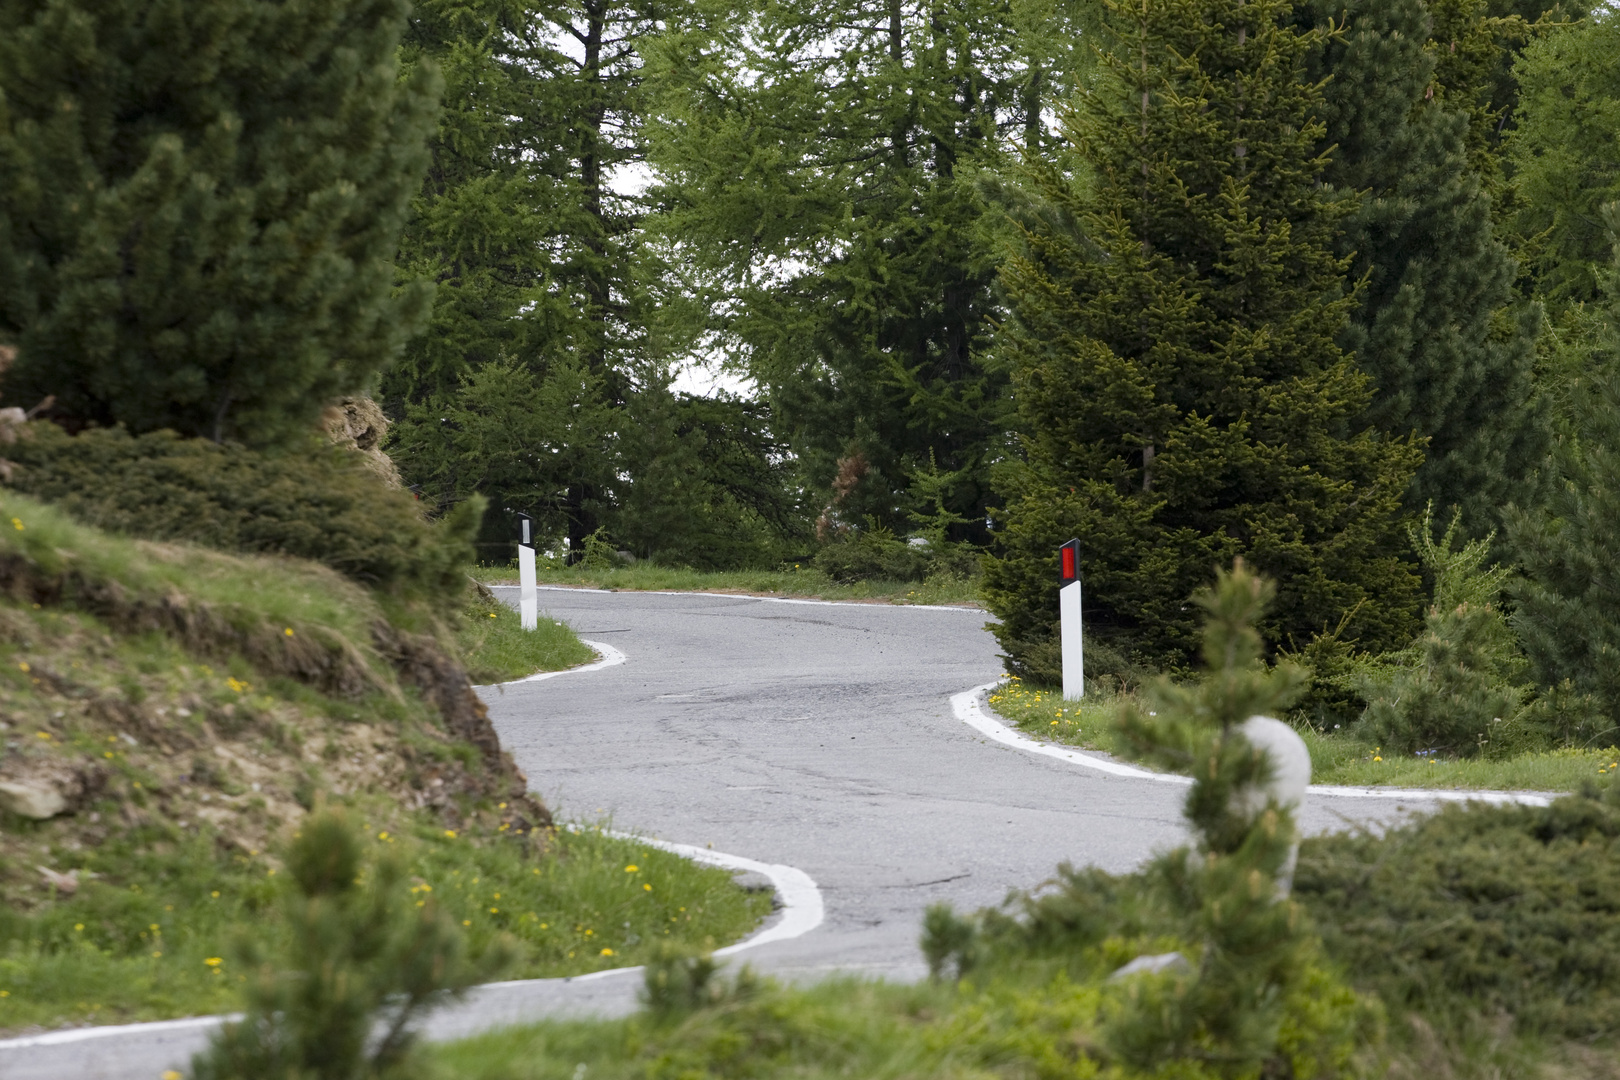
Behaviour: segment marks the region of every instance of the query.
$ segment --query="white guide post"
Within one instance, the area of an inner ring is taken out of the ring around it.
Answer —
[[[520,514],[518,555],[520,582],[520,614],[522,629],[529,631],[536,630],[538,613],[537,596],[536,558],[532,520],[528,514]]]
[[[1236,792],[1235,801],[1240,811],[1252,818],[1258,817],[1270,802],[1297,815],[1311,778],[1311,762],[1308,749],[1299,734],[1287,724],[1273,718],[1256,715],[1235,727],[1251,746],[1268,755],[1272,766],[1270,781],[1263,786]],[[1299,848],[1296,820],[1296,836],[1285,864],[1280,868],[1277,883],[1278,896],[1284,898],[1290,894]]]
[[[1063,697],[1069,701],[1083,698],[1084,685],[1082,618],[1082,591],[1078,562],[1078,540],[1072,540],[1060,548],[1060,605],[1061,648],[1063,675]]]

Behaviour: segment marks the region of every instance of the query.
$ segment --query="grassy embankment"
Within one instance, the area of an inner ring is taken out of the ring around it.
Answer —
[[[228,969],[231,939],[249,931],[272,950],[281,931],[275,920],[280,848],[309,809],[323,803],[344,806],[371,839],[408,859],[415,896],[436,898],[463,924],[474,953],[505,936],[518,945],[512,977],[560,975],[640,962],[655,943],[735,940],[769,910],[769,898],[738,889],[726,874],[593,829],[556,831],[498,745],[447,638],[459,638],[478,677],[491,680],[590,659],[565,628],[522,637],[514,615],[471,596],[455,633],[316,564],[286,558],[238,557],[192,546],[131,541],[86,528],[50,506],[6,492],[0,499],[0,778],[49,817],[0,810],[0,1031],[205,1013],[234,1008],[239,974]]]
[[[633,591],[695,591],[860,602],[883,602],[895,604],[927,604],[976,605],[979,599],[977,579],[943,576],[920,582],[872,580],[841,584],[807,564],[772,570],[701,571],[642,563],[601,569],[540,565],[537,575],[541,584]],[[469,572],[487,584],[517,585],[518,581],[516,566],[477,567]]]
[[[1620,772],[1620,748],[1564,749],[1525,753],[1497,761],[1489,758],[1451,759],[1384,754],[1383,749],[1350,733],[1323,733],[1305,727],[1300,733],[1312,755],[1313,782],[1322,784],[1487,790],[1574,791],[1583,783]],[[989,706],[1011,726],[1031,736],[1066,745],[1114,753],[1119,750],[1110,722],[1112,702],[1106,699],[1079,703],[1065,701],[1056,688],[1027,686],[1018,678],[1008,678],[988,696]]]

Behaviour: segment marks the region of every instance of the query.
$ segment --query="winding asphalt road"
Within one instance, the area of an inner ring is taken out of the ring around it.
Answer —
[[[801,869],[821,888],[826,921],[810,933],[749,951],[749,964],[787,979],[811,978],[834,971],[913,980],[926,971],[916,947],[923,910],[938,900],[969,908],[999,903],[1010,889],[1036,887],[1063,860],[1122,872],[1184,839],[1179,786],[1111,775],[997,744],[953,714],[951,696],[995,679],[1002,668],[982,611],[963,609],[781,601],[735,596],[556,590],[543,591],[540,605],[588,639],[608,643],[627,656],[620,665],[553,679],[488,688],[483,693],[502,739],[545,801],[565,820],[610,820],[613,828]],[[0,1080],[157,1080],[163,1069],[181,1067],[207,1028],[139,1026],[99,1038],[0,1046]],[[632,1008],[640,976],[629,972],[590,979],[537,981],[486,988],[469,1003],[436,1017],[429,1034],[443,1038],[542,1015],[617,1014]],[[1347,798],[1313,794],[1300,815],[1307,832],[1341,828],[1349,821],[1386,821],[1424,805],[1410,796]]]

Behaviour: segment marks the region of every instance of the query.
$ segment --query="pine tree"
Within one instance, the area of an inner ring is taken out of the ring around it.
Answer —
[[[1492,203],[1468,149],[1469,114],[1435,97],[1436,51],[1426,45],[1433,23],[1422,0],[1316,0],[1296,13],[1296,21],[1308,25],[1344,24],[1342,31],[1321,36],[1307,63],[1308,79],[1324,80],[1322,113],[1327,129],[1320,144],[1332,152],[1323,180],[1340,190],[1365,193],[1359,208],[1346,219],[1338,251],[1354,255],[1350,278],[1365,281],[1341,342],[1371,379],[1376,391],[1367,418],[1397,439],[1413,433],[1428,440],[1427,456],[1406,496],[1409,509],[1460,507],[1468,533],[1478,536],[1495,529],[1500,506],[1519,498],[1546,449],[1544,415],[1531,390],[1539,310],[1524,306],[1514,286],[1516,266],[1507,246],[1494,236]]]
[[[864,461],[859,485],[838,495],[843,518],[903,531],[920,500],[910,488],[929,463],[962,476],[949,495],[956,539],[982,534],[989,462],[1002,449],[1005,377],[979,363],[977,352],[996,309],[993,252],[982,231],[987,209],[975,172],[1002,159],[1007,138],[1043,146],[1042,108],[1069,85],[1072,42],[1062,32],[1069,4],[968,1],[834,0],[762,7],[720,1],[694,6],[661,41],[651,80],[660,105],[648,132],[662,210],[650,223],[671,255],[670,311],[684,312],[683,332],[694,350],[726,354],[757,383],[811,490],[827,505],[848,462]]]
[[[1178,1059],[1203,1059],[1224,1076],[1250,1076],[1275,1053],[1286,994],[1304,970],[1309,941],[1298,909],[1279,893],[1278,882],[1291,873],[1296,831],[1292,808],[1262,794],[1277,765],[1245,738],[1239,726],[1254,716],[1280,716],[1302,689],[1306,673],[1286,665],[1268,671],[1263,662],[1263,642],[1255,628],[1275,593],[1273,587],[1238,563],[1193,599],[1206,616],[1201,650],[1207,675],[1195,685],[1162,678],[1149,688],[1146,702],[1125,704],[1116,725],[1137,758],[1187,774],[1194,780],[1183,810],[1196,835],[1196,851],[1171,853],[1156,872],[1181,888],[1198,914],[1202,951],[1193,974],[1134,988],[1124,1007],[1111,1018],[1104,1035],[1115,1054],[1146,1070]]]
[[[401,79],[396,56],[408,9],[404,0],[62,0],[6,0],[0,7],[0,334],[21,348],[7,388],[19,400],[56,394],[56,416],[79,425],[124,423],[136,432],[168,427],[185,434],[265,444],[303,435],[332,397],[362,389],[394,356],[426,311],[432,287],[408,280],[395,289],[393,258],[408,200],[420,182],[437,94],[437,76],[426,66]]]
[[[1087,658],[1103,671],[1135,660],[1181,668],[1196,650],[1197,623],[1185,600],[1223,562],[1240,555],[1280,582],[1278,603],[1262,629],[1272,643],[1304,639],[1352,611],[1353,633],[1369,647],[1394,647],[1410,639],[1417,607],[1417,577],[1399,555],[1398,504],[1422,455],[1417,445],[1387,440],[1361,423],[1371,386],[1335,341],[1355,300],[1344,290],[1345,259],[1333,254],[1339,226],[1350,206],[1322,186],[1320,92],[1302,79],[1303,56],[1316,37],[1278,24],[1288,9],[1272,0],[1156,0],[1114,8],[1104,76],[1068,121],[1067,132],[1088,172],[1074,182],[1048,171],[1034,179],[1047,208],[1025,222],[1026,247],[1002,272],[1013,312],[999,346],[1018,404],[1024,455],[1000,475],[999,556],[987,563],[985,592],[1013,670],[1053,681],[1057,675],[1055,566],[1057,545],[1078,536],[1086,591]]]
[[[429,895],[417,907],[398,859],[365,859],[356,832],[341,815],[325,810],[304,821],[287,857],[290,884],[280,899],[290,938],[283,953],[269,954],[254,937],[244,937],[234,961],[247,975],[244,1017],[226,1024],[192,1062],[192,1080],[408,1080],[429,1075],[416,1046],[414,1027],[433,1008],[495,974],[510,958],[510,950],[498,945],[477,962],[469,960],[461,932]]]

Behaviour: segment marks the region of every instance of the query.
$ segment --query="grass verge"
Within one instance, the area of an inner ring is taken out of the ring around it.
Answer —
[[[741,890],[726,873],[593,830],[559,833],[502,750],[460,667],[432,635],[400,629],[385,602],[327,568],[283,557],[239,557],[198,548],[109,537],[35,501],[4,492],[0,498],[0,698],[0,1031],[159,1018],[232,1008],[238,976],[226,960],[235,934],[275,939],[280,852],[310,810],[324,802],[345,806],[371,839],[406,858],[418,899],[430,892],[453,912],[476,952],[504,933],[518,943],[515,977],[574,974],[638,961],[660,942],[727,942],[747,933],[770,908],[769,897]]]
[[[1326,733],[1304,728],[1299,730],[1312,756],[1312,781],[1319,784],[1480,790],[1575,791],[1584,783],[1620,772],[1620,748],[1532,751],[1501,760],[1485,758],[1455,759],[1387,755],[1352,732]],[[1124,756],[1111,724],[1112,698],[1067,702],[1055,688],[1028,685],[1011,676],[988,695],[989,706],[1011,726],[1031,736],[1057,743]]]
[[[596,654],[580,641],[571,629],[560,621],[541,616],[534,631],[523,631],[518,612],[483,593],[470,593],[458,616],[456,630],[458,650],[473,682],[486,685],[520,679],[539,672],[562,670],[590,662]]]
[[[978,580],[973,578],[939,576],[920,582],[873,580],[843,584],[806,564],[773,570],[703,571],[644,564],[601,569],[583,567],[539,566],[537,579],[542,584],[634,591],[699,591],[845,601],[935,605],[976,605],[978,601]],[[470,572],[486,584],[518,584],[516,567],[479,567]]]

